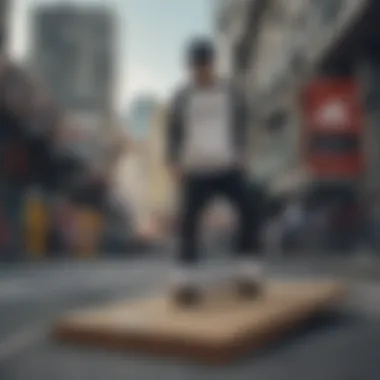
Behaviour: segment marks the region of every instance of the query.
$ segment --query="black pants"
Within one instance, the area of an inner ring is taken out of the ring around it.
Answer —
[[[199,174],[187,175],[184,180],[182,190],[180,240],[180,250],[179,259],[181,263],[188,264],[193,264],[199,262],[199,229],[202,215],[205,208],[215,196],[222,196],[229,200],[237,212],[239,221],[238,232],[236,237],[235,252],[238,256],[257,254],[258,240],[258,216],[255,212],[256,210],[254,199],[251,200],[248,181],[242,171],[238,170],[229,170],[210,174]]]

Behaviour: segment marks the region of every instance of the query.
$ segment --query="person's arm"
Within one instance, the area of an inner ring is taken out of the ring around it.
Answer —
[[[184,93],[183,91],[176,94],[170,106],[168,115],[167,124],[167,136],[166,140],[167,150],[167,161],[170,168],[177,170],[179,165],[181,149],[182,149],[183,131],[184,126],[183,123],[183,113]]]
[[[236,88],[232,88],[233,113],[233,122],[234,136],[235,140],[234,142],[238,152],[241,164],[245,165],[247,162],[247,157],[249,145],[248,110],[247,104],[245,99],[242,93]]]

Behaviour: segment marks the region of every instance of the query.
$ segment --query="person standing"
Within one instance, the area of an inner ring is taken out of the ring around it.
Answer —
[[[227,81],[218,78],[215,69],[216,58],[213,43],[200,37],[190,43],[187,54],[187,63],[191,80],[175,94],[171,107],[168,120],[167,151],[169,164],[173,178],[178,185],[180,197],[180,239],[175,276],[173,295],[175,302],[184,305],[194,305],[201,301],[203,296],[202,284],[197,275],[200,258],[199,243],[199,228],[203,211],[213,197],[221,195],[228,199],[237,211],[239,224],[236,240],[235,252],[237,259],[234,283],[239,294],[243,296],[255,297],[260,293],[262,281],[262,267],[258,253],[258,212],[255,213],[255,201],[250,197],[246,158],[248,137],[246,108],[238,91]]]

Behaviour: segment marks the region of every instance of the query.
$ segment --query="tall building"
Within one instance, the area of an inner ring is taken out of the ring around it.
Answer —
[[[371,0],[319,0],[315,1],[293,0],[248,0],[232,2],[237,10],[239,2],[240,11],[233,11],[228,1],[220,10],[218,18],[224,20],[218,30],[219,34],[228,34],[233,41],[230,53],[233,63],[233,77],[241,85],[251,109],[251,134],[261,137],[252,140],[252,154],[256,172],[267,179],[273,188],[281,188],[280,183],[296,186],[298,178],[304,177],[313,184],[325,183],[325,178],[319,177],[310,178],[305,171],[305,157],[302,150],[303,134],[305,128],[303,111],[304,89],[316,82],[343,80],[356,86],[360,94],[359,109],[366,115],[360,126],[366,145],[365,155],[366,165],[364,177],[359,173],[348,184],[380,192],[380,179],[376,174],[380,161],[380,137],[377,126],[380,112],[379,79],[380,47],[379,43],[380,29],[378,19],[380,12],[380,2]],[[331,140],[323,149],[336,152],[345,150],[347,156],[354,155],[355,144],[344,144],[343,139],[337,144]],[[239,25],[239,33],[234,32],[225,25]]]
[[[156,115],[159,109],[159,105],[157,100],[153,95],[147,94],[136,97],[132,102],[130,106],[127,118],[128,120],[128,133],[131,138],[136,141],[140,140],[146,140],[150,133],[150,131],[154,124],[156,120]]]
[[[115,60],[115,23],[114,16],[111,10],[105,6],[64,4],[52,5],[45,4],[38,7],[34,12],[32,24],[32,66],[35,73],[48,87],[57,101],[75,117],[80,125],[87,125],[92,128],[101,127],[105,125],[113,113],[114,101],[113,93]]]

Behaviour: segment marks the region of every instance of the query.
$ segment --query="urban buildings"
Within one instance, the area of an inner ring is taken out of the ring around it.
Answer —
[[[156,115],[158,111],[159,107],[157,99],[152,95],[148,94],[144,94],[136,97],[131,103],[128,111],[127,120],[127,130],[130,137],[131,138],[136,141],[144,141],[149,137],[150,131],[156,120]]]
[[[166,146],[167,109],[164,107],[159,107],[154,117],[154,121],[150,130],[147,142],[147,154],[149,158],[148,173],[149,184],[148,185],[149,192],[148,199],[152,216],[157,220],[172,217],[176,204],[174,187],[167,163]]]
[[[237,0],[238,1],[230,0],[220,0],[214,2],[215,6],[214,8],[216,13],[216,27],[219,32],[217,36],[218,40],[220,68],[221,73],[227,75],[232,74],[234,64],[237,54],[236,55],[237,44],[240,39],[245,28],[245,18],[244,14],[248,14],[245,12],[247,5],[247,1]]]
[[[364,191],[380,191],[380,180],[376,172],[380,162],[380,136],[377,128],[380,106],[378,83],[380,55],[378,18],[380,14],[380,3],[372,0],[270,0],[222,1],[217,13],[219,41],[228,41],[232,76],[245,94],[251,113],[250,119],[252,135],[252,160],[254,173],[267,182],[271,188],[280,191],[284,186],[297,187],[308,183],[314,185],[325,182],[323,176],[311,177],[304,151],[305,145],[309,143],[304,140],[305,122],[303,111],[304,89],[318,81],[343,81],[354,83],[360,96],[358,102],[360,106],[357,111],[364,114],[358,125],[364,143],[349,144],[347,138],[324,140],[324,149],[335,153],[339,151],[347,157],[357,154],[364,154],[365,170],[352,177],[349,186],[357,185]],[[334,182],[348,183],[337,177]]]
[[[150,95],[142,95],[133,100],[124,119],[125,127],[124,132],[128,137],[129,143],[125,153],[118,161],[114,177],[117,178],[117,186],[126,203],[130,204],[133,211],[135,227],[136,230],[145,230],[151,221],[151,203],[150,199],[152,189],[151,184],[152,160],[151,158],[154,153],[150,151],[152,143],[151,139],[152,131],[159,119],[158,115],[160,108],[155,98]]]
[[[148,111],[150,112],[137,113],[140,117],[135,119],[134,129],[129,128],[130,144],[124,156],[119,161],[115,177],[120,194],[123,194],[126,203],[132,205],[136,225],[136,229],[144,230],[157,231],[162,223],[172,216],[175,204],[173,186],[168,168],[166,164],[166,156],[165,152],[166,144],[166,108],[155,102],[142,102],[140,110]]]
[[[106,7],[94,5],[54,4],[45,4],[36,8],[33,17],[31,59],[33,69],[36,74],[47,86],[59,103],[72,114],[80,125],[95,128],[106,127],[107,123],[113,112],[114,103],[113,94],[115,59],[115,24],[112,12]]]
[[[0,86],[2,90],[0,119],[2,132],[0,140],[1,150],[1,179],[3,186],[1,197],[5,207],[0,216],[1,222],[10,233],[11,238],[1,242],[0,251],[8,255],[23,255],[30,249],[46,252],[48,230],[51,230],[54,220],[49,218],[49,224],[45,224],[51,207],[59,197],[70,198],[80,185],[87,172],[82,161],[69,155],[61,155],[57,150],[63,115],[59,106],[45,90],[44,86],[24,69],[23,65],[16,64],[10,55],[11,46],[8,45],[8,30],[12,27],[9,23],[9,7],[15,3],[0,1],[0,29],[4,38],[1,48],[1,67]],[[28,247],[29,235],[27,231],[32,233],[38,241],[34,248]],[[77,181],[79,174],[81,179]]]
[[[33,14],[31,36],[31,55],[29,59],[33,72],[48,89],[56,101],[66,112],[64,125],[67,130],[65,149],[85,160],[97,171],[108,171],[104,164],[107,160],[109,152],[108,136],[114,133],[112,126],[115,118],[114,103],[114,83],[116,52],[116,35],[114,15],[111,9],[106,6],[87,4],[64,3],[50,4],[44,4],[37,6]]]

